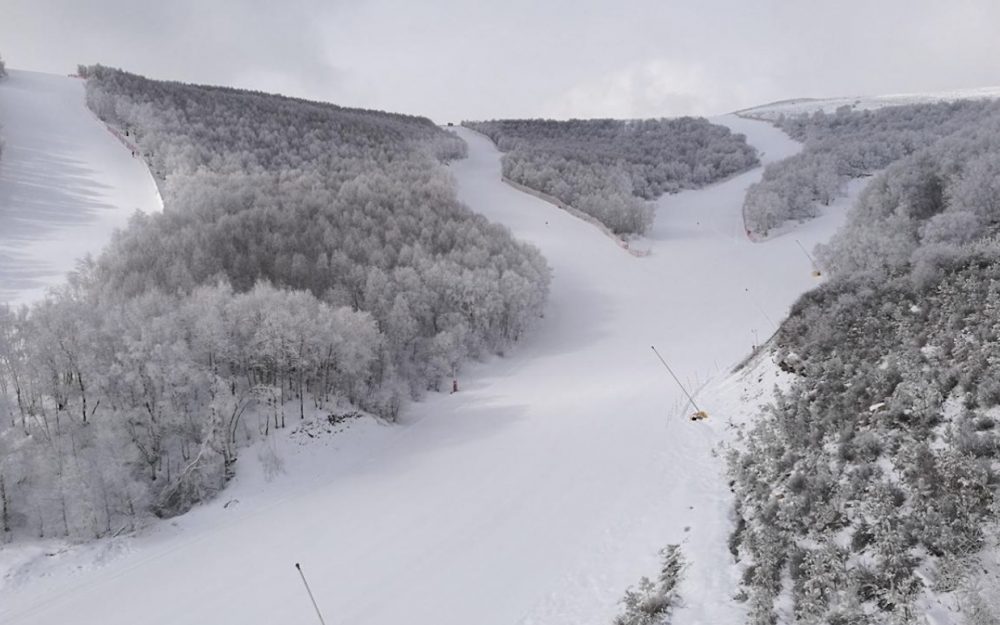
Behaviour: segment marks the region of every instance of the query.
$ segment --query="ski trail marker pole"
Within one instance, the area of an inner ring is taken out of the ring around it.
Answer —
[[[696,403],[693,397],[687,390],[659,352],[656,350],[655,346],[651,346],[651,348],[669,373],[678,386],[687,397],[690,403],[694,408],[696,412],[691,416],[691,420],[700,420],[708,417],[707,413],[701,410]]]
[[[295,563],[295,567],[299,572],[303,582],[317,615],[321,625],[325,625],[325,622],[311,590],[299,563]]]

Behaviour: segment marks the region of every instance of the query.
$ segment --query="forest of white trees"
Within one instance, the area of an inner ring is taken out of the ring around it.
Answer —
[[[154,172],[165,202],[163,214],[137,215],[98,258],[82,263],[66,285],[30,308],[0,310],[0,535],[95,537],[133,528],[150,514],[170,516],[219,491],[232,474],[240,447],[314,410],[362,409],[392,420],[404,402],[454,376],[463,360],[505,350],[542,314],[550,271],[541,255],[457,202],[453,183],[439,162],[464,156],[465,143],[423,118],[351,109],[238,90],[153,81],[97,65],[86,69],[88,103],[98,116],[133,143]]]
[[[513,181],[550,195],[595,218],[617,234],[642,234],[652,222],[653,212],[648,200],[683,189],[700,187],[757,165],[756,154],[741,135],[732,134],[728,128],[695,118],[624,120],[605,119],[560,121],[546,120],[500,120],[481,122],[462,122],[467,126],[490,137],[504,154],[502,162],[503,175]]]
[[[798,302],[774,339],[777,360],[794,381],[758,419],[729,455],[739,523],[730,548],[745,564],[744,584],[753,625],[776,623],[775,599],[790,596],[794,623],[923,623],[919,600],[930,592],[960,606],[969,625],[1000,623],[1000,586],[977,561],[982,552],[1000,552],[1000,303],[1000,105],[976,103],[940,106],[937,111],[969,112],[965,126],[891,164],[871,182],[850,213],[847,224],[820,256],[833,278]],[[916,111],[908,106],[905,111],[879,113],[887,119]],[[862,146],[850,139],[850,151]]]
[[[848,179],[873,175],[890,164],[933,144],[944,137],[971,127],[977,121],[991,118],[1000,106],[996,101],[958,101],[954,102],[889,107],[876,110],[855,111],[846,106],[829,115],[821,110],[811,115],[789,117],[781,116],[775,123],[793,137],[805,144],[799,154],[767,166],[761,181],[752,186],[746,196],[744,207],[746,226],[750,232],[763,236],[790,220],[806,220],[818,215],[820,205],[828,204],[842,193]]]

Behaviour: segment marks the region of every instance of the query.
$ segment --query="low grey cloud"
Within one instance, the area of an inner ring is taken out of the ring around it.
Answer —
[[[925,91],[1000,84],[1000,45],[992,26],[1000,22],[1000,4],[990,0],[901,0],[821,2],[809,0],[629,0],[469,1],[346,0],[341,2],[238,0],[144,2],[137,0],[6,0],[0,6],[0,50],[11,67],[54,72],[71,72],[77,63],[101,62],[158,78],[246,87],[350,105],[425,114],[440,121],[496,117],[638,117],[720,113],[772,100],[796,97]]]

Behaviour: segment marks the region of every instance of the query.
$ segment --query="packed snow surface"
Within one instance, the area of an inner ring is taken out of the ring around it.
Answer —
[[[100,122],[85,105],[84,80],[64,76],[13,70],[0,83],[0,136],[5,143],[0,162],[0,303],[20,304],[39,299],[47,288],[61,282],[79,258],[103,249],[115,229],[123,226],[136,210],[151,212],[162,208],[154,181],[144,163]]]
[[[1000,86],[935,92],[895,94],[874,96],[859,96],[824,98],[813,99],[809,98],[780,101],[743,110],[738,114],[763,119],[777,119],[780,115],[793,116],[804,114],[811,114],[821,110],[827,113],[832,113],[842,106],[846,106],[854,110],[873,110],[886,107],[916,104],[923,104],[970,99],[993,99],[1000,98]]]
[[[795,298],[818,283],[801,248],[828,238],[843,218],[840,208],[762,244],[747,241],[740,217],[744,190],[761,176],[760,167],[709,188],[663,197],[647,242],[651,255],[635,258],[587,222],[500,182],[500,155],[487,138],[461,128],[470,158],[451,165],[463,201],[541,249],[554,270],[551,298],[538,327],[507,355],[463,370],[457,394],[433,394],[405,411],[402,425],[381,425],[369,419],[354,419],[342,432],[303,442],[300,436],[272,437],[256,456],[284,459],[285,471],[269,479],[252,449],[241,455],[237,480],[218,498],[175,520],[157,524],[142,534],[22,559],[12,564],[0,593],[0,623],[34,624],[99,623],[103,625],[237,623],[241,625],[315,622],[315,614],[293,564],[300,562],[327,622],[361,625],[607,625],[626,587],[657,573],[659,548],[679,542],[692,564],[681,589],[685,602],[673,621],[677,625],[736,625],[743,609],[732,600],[738,576],[726,546],[732,504],[715,446],[729,437],[741,391],[728,376],[730,367],[771,334]],[[800,147],[767,123],[728,116],[719,120],[741,133],[771,161],[792,154]],[[693,390],[710,419],[691,423],[686,402],[650,348],[654,345]]]

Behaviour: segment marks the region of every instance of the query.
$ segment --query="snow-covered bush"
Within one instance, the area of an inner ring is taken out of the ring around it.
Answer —
[[[652,208],[646,200],[683,189],[700,187],[757,164],[755,152],[741,135],[734,135],[725,127],[712,124],[703,119],[682,118],[669,120],[503,120],[463,123],[467,126],[489,136],[503,153],[503,174],[511,180],[550,195],[597,219],[617,234],[642,233],[652,222]]]
[[[680,598],[678,587],[687,565],[679,545],[669,545],[660,552],[662,559],[661,572],[655,582],[645,577],[641,578],[636,588],[628,588],[621,602],[624,608],[623,613],[615,618],[614,625],[668,625],[671,611],[678,605]]]
[[[923,582],[939,560],[973,558],[986,544],[985,531],[998,521],[991,512],[1000,496],[1000,445],[994,420],[984,415],[998,400],[991,382],[1000,376],[1000,339],[994,316],[1000,305],[1000,247],[967,257],[929,284],[918,285],[906,274],[883,280],[837,278],[799,301],[777,335],[778,359],[794,351],[801,365],[795,383],[766,410],[729,457],[740,520],[736,551],[750,563],[744,580],[755,623],[773,623],[775,599],[785,591],[793,598],[796,623],[839,622],[877,623],[891,614],[905,622],[921,594],[928,590]],[[948,401],[965,405],[961,411]]]

